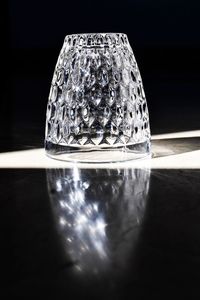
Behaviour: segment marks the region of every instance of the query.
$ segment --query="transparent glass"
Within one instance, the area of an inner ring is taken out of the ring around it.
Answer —
[[[66,36],[55,69],[51,86],[47,108],[45,143],[45,147],[47,155],[53,158],[65,160],[84,162],[109,162],[129,160],[146,157],[145,156],[150,154],[150,131],[148,110],[141,77],[133,52],[131,48],[126,34],[120,33],[90,33],[86,34],[75,34]]]

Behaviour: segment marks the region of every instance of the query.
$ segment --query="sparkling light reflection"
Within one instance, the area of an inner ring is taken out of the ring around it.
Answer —
[[[74,166],[72,170],[62,169],[51,169],[47,170],[48,188],[53,210],[57,221],[58,229],[62,236],[65,250],[75,264],[74,268],[78,273],[97,274],[105,271],[106,273],[111,267],[114,260],[116,265],[121,263],[120,269],[125,262],[128,250],[132,248],[137,237],[138,231],[144,212],[149,186],[149,181],[150,171],[147,169],[117,170],[104,170],[98,169],[91,172],[84,171]],[[121,256],[125,257],[122,263]],[[52,189],[55,192],[51,193]]]

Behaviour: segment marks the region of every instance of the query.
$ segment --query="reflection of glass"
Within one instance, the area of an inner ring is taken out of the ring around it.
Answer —
[[[126,34],[118,33],[97,33],[91,34],[87,34],[73,34],[66,37],[57,62],[51,86],[47,110],[45,145],[47,154],[51,157],[63,160],[88,161],[118,161],[143,157],[150,153],[150,135],[148,110],[141,77],[140,72]]]
[[[135,244],[144,212],[149,186],[149,181],[150,171],[145,169],[102,169],[90,170],[78,169],[76,166],[72,169],[51,169],[47,170],[48,189],[59,230],[63,239],[65,249],[74,263],[75,269],[82,274],[97,274],[124,268],[126,266],[127,258]]]

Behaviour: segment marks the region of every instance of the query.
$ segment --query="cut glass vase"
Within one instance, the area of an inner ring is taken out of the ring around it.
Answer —
[[[118,33],[94,33],[92,34],[79,34],[67,35],[57,61],[51,86],[47,108],[46,122],[45,149],[48,156],[61,160],[85,162],[111,162],[129,160],[142,158],[150,154],[150,131],[148,110],[141,77],[134,55],[126,34]]]

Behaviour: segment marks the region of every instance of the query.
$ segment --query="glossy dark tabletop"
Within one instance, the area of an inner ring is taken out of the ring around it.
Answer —
[[[14,261],[11,269],[10,290],[15,295],[26,295],[30,293],[35,296],[39,293],[57,297],[65,294],[70,300],[75,296],[108,299],[122,299],[131,292],[139,299],[143,296],[153,295],[163,297],[172,293],[193,295],[200,295],[199,279],[200,275],[200,191],[199,170],[160,170],[140,169],[79,169],[75,167],[71,169],[23,170],[1,170],[1,218],[7,231],[11,228],[14,233],[10,242],[14,256]]]

